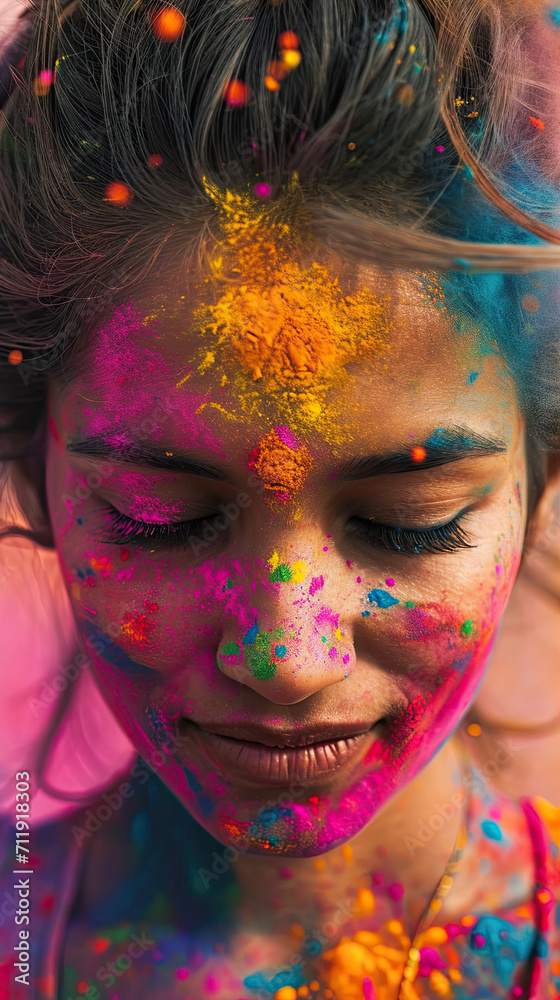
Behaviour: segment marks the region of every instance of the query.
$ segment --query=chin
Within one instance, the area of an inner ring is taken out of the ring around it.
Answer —
[[[303,858],[319,856],[346,843],[367,826],[397,789],[396,775],[374,771],[349,786],[330,794],[309,788],[288,790],[274,796],[260,795],[258,801],[240,796],[222,798],[211,815],[204,815],[188,806],[196,819],[211,835],[225,846],[239,852],[259,856],[272,855]],[[278,788],[269,791],[278,793]]]

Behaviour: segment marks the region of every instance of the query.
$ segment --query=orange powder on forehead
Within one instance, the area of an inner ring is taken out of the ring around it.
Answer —
[[[344,432],[339,420],[326,419],[325,407],[328,390],[348,383],[347,363],[367,356],[378,357],[387,351],[394,327],[388,311],[389,299],[380,300],[365,288],[346,295],[325,265],[315,262],[304,266],[288,248],[299,245],[290,227],[246,195],[222,194],[208,184],[207,189],[219,211],[224,240],[221,249],[210,261],[212,288],[219,287],[219,298],[201,306],[194,312],[192,328],[198,329],[204,345],[200,350],[198,366],[201,371],[211,367],[236,385],[243,408],[258,409],[263,398],[272,398],[283,415],[295,418],[302,428],[317,426],[325,437],[326,423],[332,424],[330,436],[340,439]],[[225,277],[223,257],[224,250],[233,261]]]

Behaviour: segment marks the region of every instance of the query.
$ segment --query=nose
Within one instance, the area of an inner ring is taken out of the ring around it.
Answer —
[[[346,628],[336,607],[335,588],[326,586],[323,577],[314,578],[309,574],[303,586],[280,580],[264,583],[256,594],[251,594],[246,611],[247,627],[238,628],[230,625],[222,635],[217,654],[218,667],[228,677],[250,687],[271,702],[284,705],[296,704],[328,686],[344,679],[354,670],[356,660],[351,631]]]

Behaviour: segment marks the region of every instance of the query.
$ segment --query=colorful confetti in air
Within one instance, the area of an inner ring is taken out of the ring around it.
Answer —
[[[247,103],[250,97],[250,89],[246,83],[238,79],[235,79],[228,82],[224,88],[223,97],[229,107],[236,108],[241,108]]]
[[[155,35],[162,41],[168,42],[176,40],[184,31],[186,24],[186,18],[178,9],[172,6],[168,6],[159,11],[152,20],[151,25]]]
[[[105,200],[110,202],[116,205],[125,206],[129,205],[133,198],[133,192],[122,182],[115,181],[110,183],[109,183],[105,189]]]

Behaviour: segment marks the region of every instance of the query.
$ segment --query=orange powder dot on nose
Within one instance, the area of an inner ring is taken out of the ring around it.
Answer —
[[[473,723],[467,727],[467,731],[469,735],[473,737],[477,737],[481,735],[482,730],[479,724]]]
[[[410,455],[414,462],[421,462],[425,459],[426,455],[426,449],[421,446],[415,446],[411,451]]]

